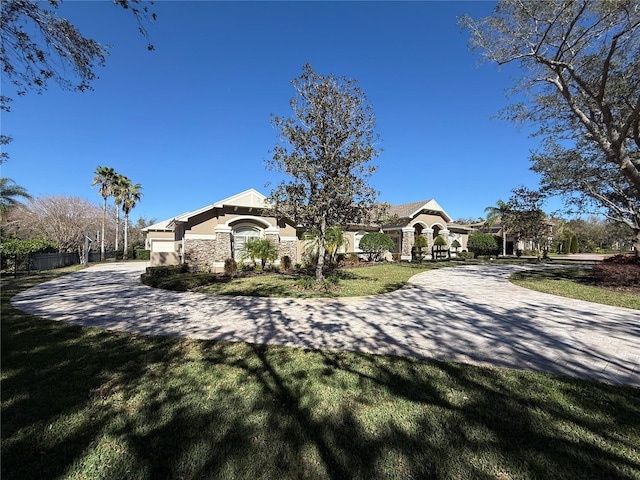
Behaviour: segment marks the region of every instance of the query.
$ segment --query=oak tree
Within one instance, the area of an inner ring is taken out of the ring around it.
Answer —
[[[579,205],[578,198],[583,197],[583,204],[591,202],[603,206],[609,217],[635,229],[638,237],[638,196],[640,192],[640,57],[640,3],[635,0],[539,0],[535,1],[501,0],[491,16],[476,20],[464,16],[460,23],[471,31],[471,47],[481,51],[484,58],[500,65],[514,64],[520,67],[521,76],[513,90],[523,95],[524,101],[508,106],[502,113],[506,119],[534,123],[538,129],[537,134],[544,138],[542,150],[533,156],[534,170],[542,175],[543,185],[549,193],[561,193],[574,207]],[[562,173],[569,181],[556,183]],[[599,187],[593,182],[596,178],[602,183]],[[570,156],[571,166],[565,162]]]
[[[272,190],[269,197],[269,205],[276,215],[291,219],[304,230],[318,232],[318,259],[315,274],[317,284],[324,280],[327,229],[339,225],[344,226],[361,222],[371,212],[378,192],[366,182],[377,168],[369,162],[381,153],[376,147],[375,118],[373,110],[356,80],[316,73],[307,63],[303,68],[302,74],[291,82],[297,93],[291,100],[292,116],[287,118],[276,116],[272,117],[272,124],[279,133],[279,143],[274,147],[272,159],[267,160],[267,166],[270,170],[282,173],[288,177]]]

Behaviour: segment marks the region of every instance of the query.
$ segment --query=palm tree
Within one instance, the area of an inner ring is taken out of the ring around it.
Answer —
[[[21,203],[14,197],[21,197],[25,199],[31,199],[31,196],[27,192],[25,188],[18,185],[10,178],[0,178],[0,219],[4,219],[9,210]]]
[[[499,198],[495,206],[489,206],[484,209],[486,216],[485,226],[486,224],[490,229],[495,223],[499,219],[501,223],[503,251],[503,256],[506,256],[506,229],[503,216],[508,213],[509,209],[509,205],[505,202]]]
[[[123,259],[127,259],[128,241],[128,220],[130,212],[141,199],[142,195],[142,188],[140,184],[132,184],[131,180],[126,177],[122,176],[121,181],[122,211],[123,209],[125,222],[124,227],[124,244]]]
[[[105,261],[105,245],[104,240],[105,234],[106,210],[107,198],[111,196],[114,182],[118,175],[113,168],[98,166],[93,174],[95,175],[91,187],[99,186],[98,192],[102,196],[104,201],[103,208],[103,213],[101,237],[101,260]]]
[[[328,263],[334,263],[336,255],[341,248],[348,248],[348,241],[341,226],[337,225],[332,227],[327,227],[325,235],[325,247]],[[320,236],[318,230],[316,229],[307,232],[303,235],[306,245],[305,250],[306,254],[312,257],[317,254],[319,248]]]
[[[118,251],[119,243],[119,218],[120,207],[123,200],[122,196],[123,184],[126,184],[125,177],[122,175],[117,175],[114,182],[112,186],[112,196],[113,196],[116,209],[116,218],[115,241],[115,251]]]

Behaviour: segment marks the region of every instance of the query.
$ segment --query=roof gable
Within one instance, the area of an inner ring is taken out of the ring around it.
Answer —
[[[434,199],[433,199],[397,205],[391,205],[389,209],[389,215],[395,215],[400,218],[413,218],[419,214],[424,210],[431,211],[436,211],[440,213],[447,222],[450,222],[452,219]]]
[[[256,208],[266,208],[266,196],[252,188],[227,198],[214,203],[213,207],[220,208],[227,206],[232,206]]]
[[[154,231],[171,231],[174,229],[168,225],[173,221],[173,218],[170,219],[167,219],[148,226],[141,229],[143,232]]]
[[[228,206],[254,208],[262,209],[266,207],[266,197],[255,189],[251,188],[240,193],[213,203],[194,211],[188,212],[178,216],[173,220],[176,222],[186,222],[191,218],[195,216],[206,212],[215,208],[221,208]]]

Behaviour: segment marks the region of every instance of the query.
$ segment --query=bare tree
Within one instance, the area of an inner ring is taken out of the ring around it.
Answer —
[[[57,195],[40,197],[35,198],[23,207],[17,208],[12,214],[12,222],[22,238],[44,237],[58,244],[60,252],[76,252],[81,253],[84,243],[84,233],[89,232],[96,232],[100,227],[102,214],[100,206],[93,204],[86,199],[70,196]]]

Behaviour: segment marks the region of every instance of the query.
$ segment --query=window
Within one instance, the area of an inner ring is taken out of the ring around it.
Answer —
[[[261,231],[259,228],[252,226],[242,225],[234,228],[232,236],[232,246],[234,259],[239,262],[245,252],[245,246],[247,241],[252,238],[261,238]]]
[[[354,247],[353,251],[356,252],[362,252],[359,246],[361,238],[368,232],[362,231],[357,231],[354,235]]]

